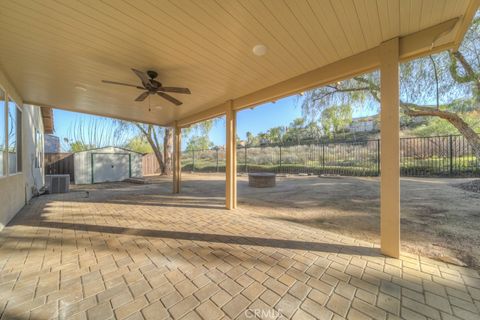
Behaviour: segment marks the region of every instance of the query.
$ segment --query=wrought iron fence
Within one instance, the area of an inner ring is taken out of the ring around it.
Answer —
[[[304,143],[292,145],[273,145],[249,147],[237,146],[237,172],[271,172],[287,174],[333,174],[353,176],[378,176],[380,171],[380,139],[370,140],[315,143]],[[400,147],[401,175],[406,176],[480,176],[480,163],[473,153],[472,149],[463,136],[457,135],[444,136],[401,138]],[[184,171],[201,172],[225,172],[225,152],[223,148],[218,147],[210,150],[194,150],[184,151],[182,155],[182,166]]]

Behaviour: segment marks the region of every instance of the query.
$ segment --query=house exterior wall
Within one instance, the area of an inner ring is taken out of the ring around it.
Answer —
[[[92,153],[129,153],[131,157],[131,177],[142,177],[142,155],[138,153],[130,151],[125,149],[112,147],[103,148],[78,152],[74,154],[74,170],[75,184],[92,184],[92,169],[91,165]]]
[[[24,105],[23,110],[23,140],[24,146],[23,150],[24,156],[23,169],[27,191],[27,199],[30,199],[35,192],[45,185],[44,175],[44,129],[40,107],[28,105]]]
[[[378,126],[376,122],[377,121],[371,120],[367,121],[364,121],[352,122],[349,126],[348,128],[350,132],[368,132],[376,130],[378,130]]]
[[[0,230],[4,228],[8,223],[18,212],[24,206],[28,203],[36,189],[40,188],[44,185],[43,168],[35,168],[35,157],[40,151],[43,155],[43,145],[35,146],[35,136],[38,131],[43,139],[43,125],[40,108],[35,106],[24,105],[20,96],[0,69],[0,86],[4,92],[15,101],[22,111],[22,147],[21,151],[22,159],[22,168],[21,172],[0,176]]]

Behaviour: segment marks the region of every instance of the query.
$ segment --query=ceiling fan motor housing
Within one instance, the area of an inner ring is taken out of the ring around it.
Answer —
[[[152,79],[154,79],[158,77],[158,73],[157,72],[152,70],[148,70],[147,73],[148,76]]]

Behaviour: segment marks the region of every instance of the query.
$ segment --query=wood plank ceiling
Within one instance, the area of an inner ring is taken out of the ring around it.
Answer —
[[[219,0],[171,0],[100,1],[94,0],[64,1],[42,0],[0,0],[0,67],[7,75],[25,101],[77,111],[165,125],[189,115],[374,47],[393,37],[406,35],[464,14],[469,4],[468,0]],[[135,84],[140,83],[129,68],[158,71],[160,81],[166,86],[183,86],[191,89],[192,96],[174,95],[185,103],[177,107],[157,96],[151,97],[149,110],[149,98],[143,102],[133,102],[141,90],[100,83],[104,79]],[[251,51],[256,44],[265,44],[269,50],[265,56],[257,57]]]

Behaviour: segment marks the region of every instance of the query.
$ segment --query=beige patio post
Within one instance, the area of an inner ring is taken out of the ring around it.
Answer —
[[[173,181],[173,193],[180,193],[181,181],[181,129],[176,123],[174,130],[175,130],[174,137],[174,150]]]
[[[394,38],[381,44],[380,49],[381,93],[381,115],[380,119],[381,131],[381,156],[380,160],[381,186],[381,252],[386,255],[397,258],[400,256],[400,167],[399,134],[400,130],[399,115],[399,38]]]
[[[226,209],[235,209],[237,206],[237,177],[236,154],[236,111],[232,108],[233,106],[231,102],[227,108],[226,113]]]

